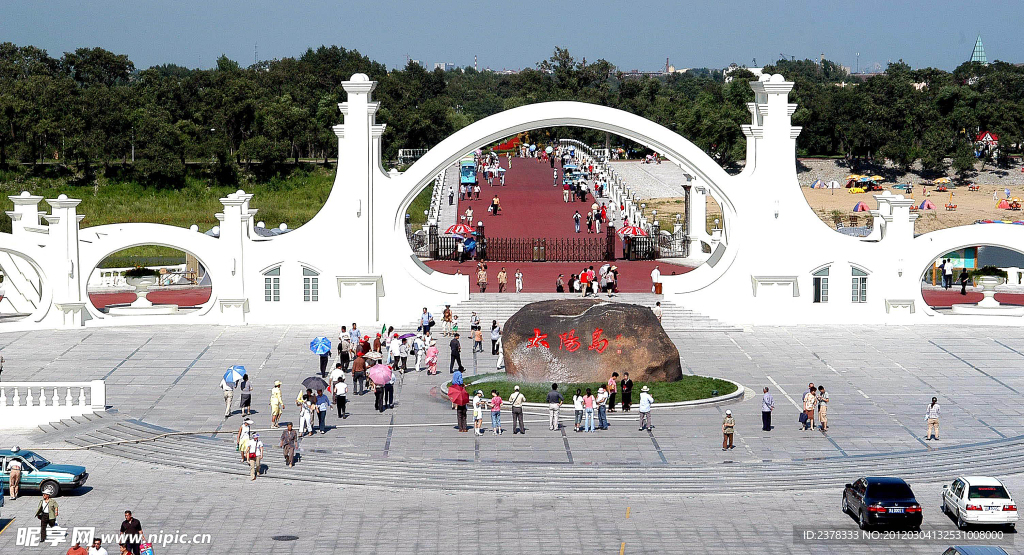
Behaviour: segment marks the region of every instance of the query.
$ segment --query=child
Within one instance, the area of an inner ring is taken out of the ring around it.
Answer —
[[[482,343],[483,336],[482,335],[482,331],[479,327],[473,331],[473,335],[474,343],[473,352],[483,352]]]
[[[459,331],[458,316],[453,314],[452,319],[452,332],[453,334],[458,332]]]
[[[503,432],[501,428],[501,408],[503,401],[497,391],[492,389],[491,393],[492,397],[490,401],[491,414],[492,430],[495,435],[499,435]]]
[[[482,390],[477,390],[472,401],[475,435],[483,435],[482,424],[482,412],[483,408],[486,403],[482,398],[483,393]]]

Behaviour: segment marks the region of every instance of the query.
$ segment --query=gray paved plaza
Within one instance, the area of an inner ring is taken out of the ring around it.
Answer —
[[[46,451],[55,461],[88,465],[91,476],[87,489],[61,499],[61,524],[115,532],[124,508],[132,508],[147,532],[211,533],[213,545],[168,545],[157,553],[481,552],[636,553],[744,552],[799,553],[939,553],[950,541],[894,541],[807,543],[794,540],[794,525],[817,529],[856,530],[855,522],[838,510],[842,484],[858,475],[891,474],[906,476],[925,506],[925,530],[954,531],[954,523],[937,511],[941,481],[961,473],[994,474],[1023,496],[1024,422],[1022,411],[1024,331],[1000,328],[886,327],[760,327],[748,331],[674,334],[685,372],[731,378],[749,390],[743,400],[724,405],[654,411],[654,433],[640,433],[634,416],[615,415],[610,430],[595,434],[573,434],[570,409],[562,413],[569,430],[549,432],[540,411],[527,413],[528,435],[476,436],[454,432],[454,415],[438,388],[449,378],[447,349],[443,349],[439,376],[409,372],[397,388],[397,409],[381,414],[372,411],[373,396],[350,397],[350,419],[328,418],[329,433],[303,441],[303,458],[294,469],[283,468],[275,432],[268,432],[267,476],[251,484],[225,433],[239,426],[238,412],[225,422],[218,382],[227,365],[244,364],[256,383],[255,420],[262,429],[269,423],[268,391],[274,380],[282,379],[288,406],[302,378],[316,373],[317,359],[308,350],[309,340],[318,334],[336,338],[337,329],[298,327],[145,327],[0,334],[6,381],[107,380],[109,414],[95,422],[43,432],[0,433],[0,445],[66,449],[116,438],[139,438],[163,431],[200,432],[152,442],[88,450]],[[827,386],[830,397],[830,434],[798,431],[796,403],[809,381]],[[3,507],[4,518],[18,517],[0,537],[0,552],[13,548],[18,526],[29,526],[38,498],[33,494]],[[943,407],[941,442],[923,441],[925,403],[936,395]],[[776,399],[775,430],[760,431],[760,389],[767,384]],[[721,452],[721,415],[729,407],[737,416],[737,449]],[[495,361],[488,351],[477,360],[478,373],[492,371]],[[472,375],[471,342],[463,341],[464,362]],[[296,418],[291,404],[281,421]]]

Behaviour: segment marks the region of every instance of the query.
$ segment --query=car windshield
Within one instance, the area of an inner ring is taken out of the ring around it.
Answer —
[[[44,458],[34,453],[32,453],[24,457],[25,461],[37,469],[41,469],[46,466],[50,464],[50,462]]]
[[[888,499],[896,499],[913,498],[914,496],[910,488],[904,483],[896,483],[883,482],[879,483],[870,483],[868,490],[869,496],[873,498]]]
[[[968,499],[1007,499],[1010,497],[1002,485],[996,486],[971,486],[969,490]]]

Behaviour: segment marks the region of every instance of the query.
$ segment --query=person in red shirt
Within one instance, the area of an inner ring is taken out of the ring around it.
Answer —
[[[66,555],[87,555],[88,553],[85,548],[81,547],[80,542],[76,541],[72,547],[67,550]]]
[[[580,279],[582,295],[584,298],[589,294],[589,274],[585,271],[580,273]]]

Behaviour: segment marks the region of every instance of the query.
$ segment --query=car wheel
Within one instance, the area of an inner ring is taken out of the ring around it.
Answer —
[[[858,520],[860,530],[867,530],[869,525],[864,512],[860,510],[859,514],[859,518]]]
[[[850,512],[847,499],[846,500],[845,494],[842,500],[842,510],[844,514],[849,514]]]
[[[958,510],[957,519],[957,525],[958,529],[963,530],[967,530],[968,526],[967,522],[963,519],[962,512],[961,514]]]
[[[56,482],[48,480],[42,483],[40,487],[40,493],[49,495],[51,497],[57,497],[60,491],[59,486]]]
[[[941,510],[943,514],[949,514],[949,511],[944,498],[941,505]]]

